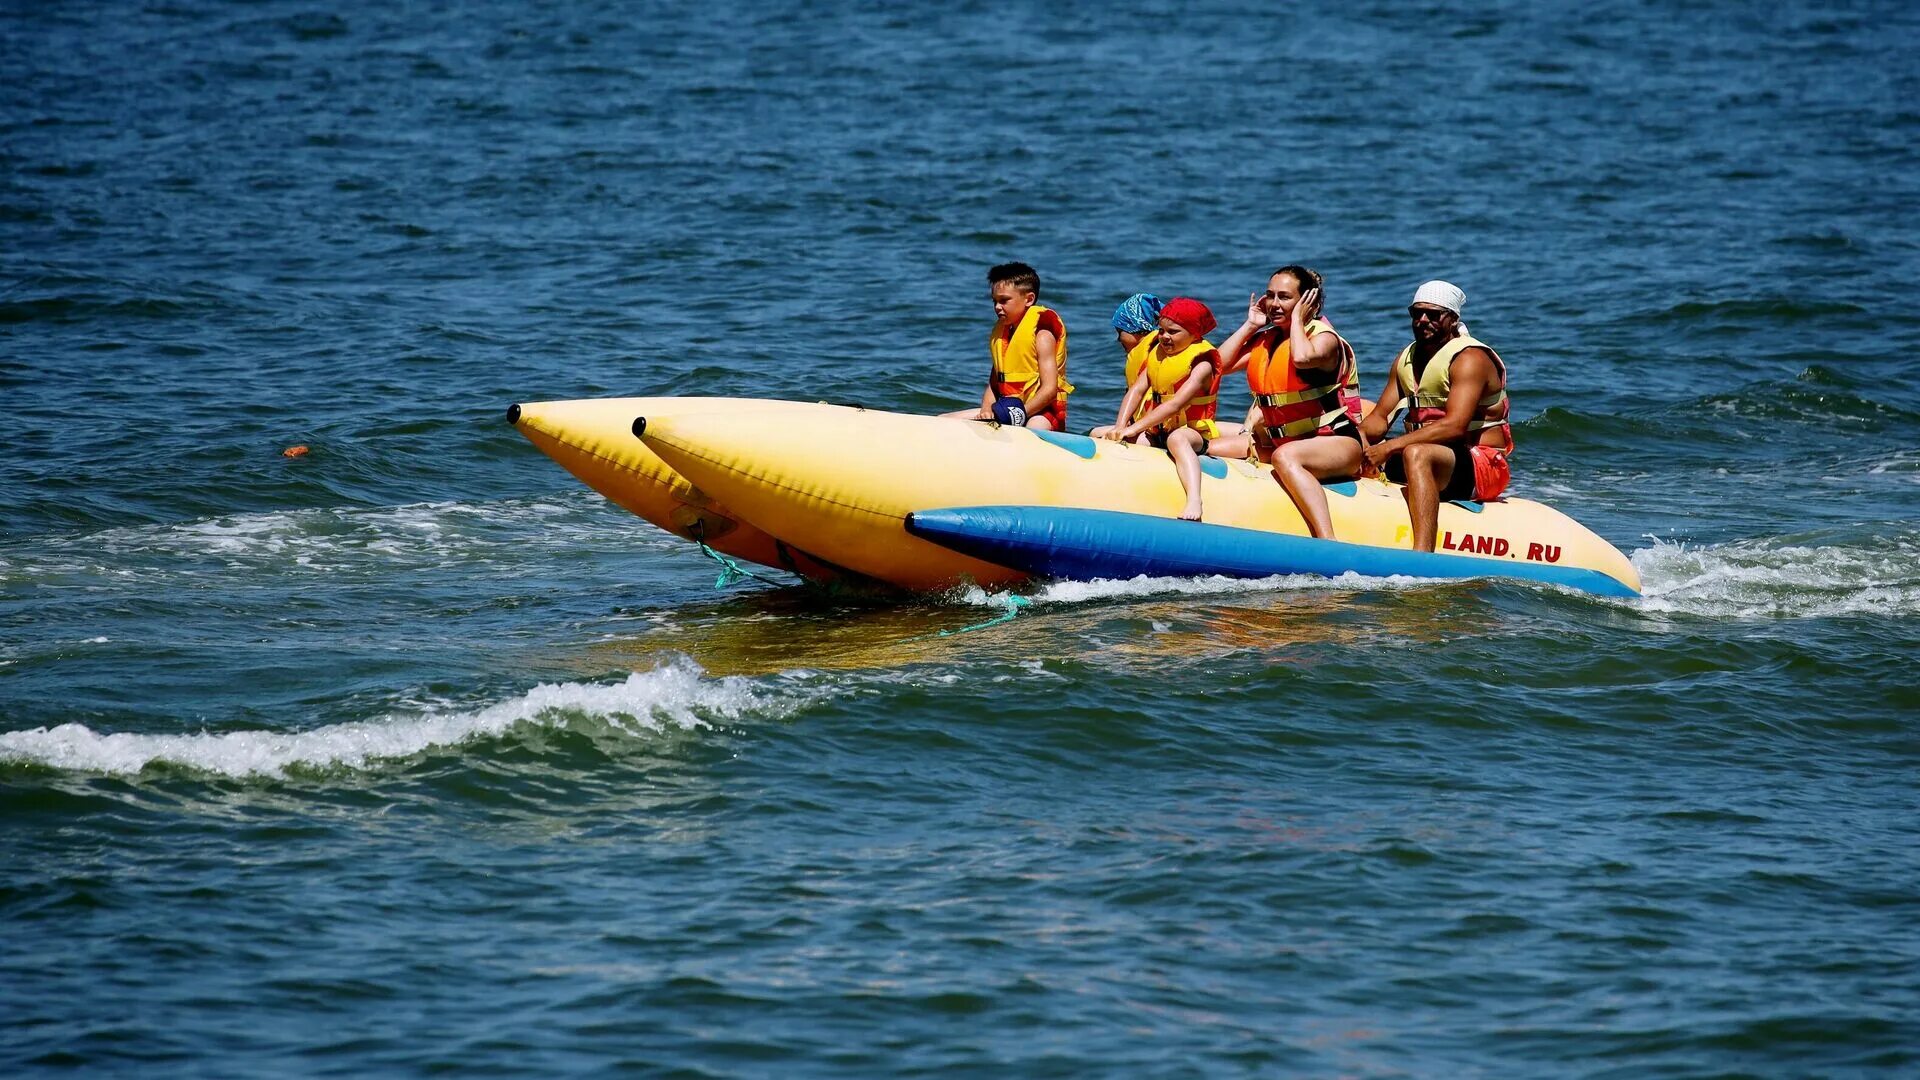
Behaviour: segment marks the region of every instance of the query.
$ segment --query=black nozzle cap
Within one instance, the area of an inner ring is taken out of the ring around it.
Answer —
[[[632,431],[635,437],[644,439],[647,423],[646,417],[636,417],[632,425]]]
[[[509,406],[506,413],[507,422],[511,425],[517,425],[521,415],[521,408],[520,404],[516,403]]]

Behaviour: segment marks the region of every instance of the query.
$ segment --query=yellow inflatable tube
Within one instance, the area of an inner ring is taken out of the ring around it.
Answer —
[[[594,491],[667,532],[692,541],[702,542],[725,554],[824,581],[838,576],[837,569],[785,544],[743,520],[667,465],[633,433],[634,421],[641,416],[696,415],[717,412],[746,415],[788,402],[708,397],[629,397],[520,403],[509,407],[508,419],[522,435]]]
[[[634,428],[667,465],[728,507],[735,517],[772,537],[873,578],[912,590],[935,590],[968,581],[992,587],[1021,581],[1026,574],[911,535],[905,527],[909,513],[959,507],[1011,506],[1076,508],[1176,518],[1185,500],[1169,458],[1163,451],[1133,445],[938,417],[912,416],[822,404],[759,402],[751,408],[649,414]],[[1439,515],[1440,553],[1484,559],[1496,574],[1501,566],[1524,563],[1593,570],[1637,593],[1638,575],[1620,551],[1564,514],[1531,500],[1509,499],[1483,505],[1442,503]],[[1309,531],[1292,503],[1264,466],[1204,458],[1203,495],[1207,523],[1305,538]],[[1337,536],[1347,544],[1406,551],[1412,529],[1400,488],[1375,479],[1329,487],[1329,507]]]

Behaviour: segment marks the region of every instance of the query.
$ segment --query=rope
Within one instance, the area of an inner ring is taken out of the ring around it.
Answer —
[[[737,561],[711,548],[702,541],[696,540],[700,550],[719,564],[721,569],[713,587],[717,589],[724,588],[738,581],[749,578],[780,587],[785,583],[761,576],[743,566]]]
[[[1003,598],[1006,606],[1005,612],[988,621],[954,630],[939,630],[935,636],[943,637],[978,630],[1008,622],[1016,617],[1020,609],[1032,603],[1028,598],[1007,593]]]

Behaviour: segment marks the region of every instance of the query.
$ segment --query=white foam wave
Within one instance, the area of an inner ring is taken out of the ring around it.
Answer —
[[[530,548],[568,551],[599,542],[629,547],[654,542],[677,547],[679,543],[623,512],[610,512],[599,495],[582,493],[485,503],[443,502],[381,507],[327,507],[239,514],[172,524],[124,527],[71,536],[34,538],[30,550],[17,549],[0,556],[0,578],[41,578],[65,575],[137,578],[191,576],[211,566],[223,570],[270,569],[280,573],[388,572],[396,567],[439,566],[460,562],[518,566]]]
[[[1652,546],[1635,551],[1630,557],[1643,579],[1641,610],[1736,618],[1799,618],[1856,615],[1913,615],[1920,612],[1920,534],[1908,532],[1820,545],[1773,537],[1697,547],[1655,539]]]
[[[100,733],[78,723],[0,734],[0,760],[95,773],[132,775],[153,764],[172,764],[232,777],[284,775],[289,766],[364,768],[376,761],[405,758],[427,750],[500,734],[520,724],[564,725],[584,715],[637,734],[708,727],[708,717],[737,718],[747,714],[784,716],[808,703],[811,691],[776,690],[739,677],[711,679],[692,661],[680,659],[613,684],[541,684],[512,700],[474,711],[452,710],[390,715],[376,720],[347,722],[299,732],[257,730],[187,734]]]
[[[1749,540],[1698,547],[1660,540],[1629,555],[1643,581],[1643,598],[1624,602],[1651,613],[1673,612],[1715,617],[1788,618],[1865,614],[1920,615],[1920,533],[1903,526],[1893,533],[1834,535]],[[1286,575],[1254,579],[1207,576],[1047,582],[1024,598],[1034,604],[1072,604],[1166,596],[1227,596],[1279,591],[1350,591],[1431,587],[1436,580],[1401,576],[1378,578],[1349,573],[1332,578],[1309,575]],[[950,602],[1006,610],[1013,595],[973,587],[950,593]]]
[[[1363,589],[1402,588],[1435,584],[1434,580],[1402,576],[1372,577],[1347,572],[1332,578],[1315,575],[1279,575],[1254,579],[1210,575],[1183,577],[1152,577],[1143,575],[1128,579],[1047,582],[1027,598],[1035,604],[1069,604],[1170,595],[1195,596],[1245,595],[1277,591],[1349,591]],[[955,602],[985,607],[1006,608],[1009,594],[972,587],[956,591],[951,597]]]

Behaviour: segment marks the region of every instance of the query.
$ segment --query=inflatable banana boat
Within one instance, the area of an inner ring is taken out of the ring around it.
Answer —
[[[522,403],[509,407],[507,420],[535,445],[590,488],[664,531],[708,546],[721,553],[824,581],[840,576],[840,572],[744,522],[669,467],[634,434],[635,418],[662,414],[691,415],[715,411],[753,412],[766,406],[785,406],[791,403],[748,399],[688,397],[630,397]]]
[[[1264,465],[1202,458],[1205,523],[1178,521],[1185,498],[1167,455],[1161,450],[1074,435],[825,404],[731,399],[628,398],[516,405],[508,417],[529,439],[594,489],[660,527],[730,554],[820,579],[857,575],[911,590],[937,590],[968,582],[996,588],[1037,576],[1081,579],[1204,574],[1256,577],[1291,574],[1527,579],[1612,596],[1638,596],[1638,573],[1617,549],[1564,514],[1529,499],[1440,505],[1438,552],[1409,551],[1411,526],[1400,487],[1369,478],[1327,487],[1337,541],[1313,540],[1295,507]]]

